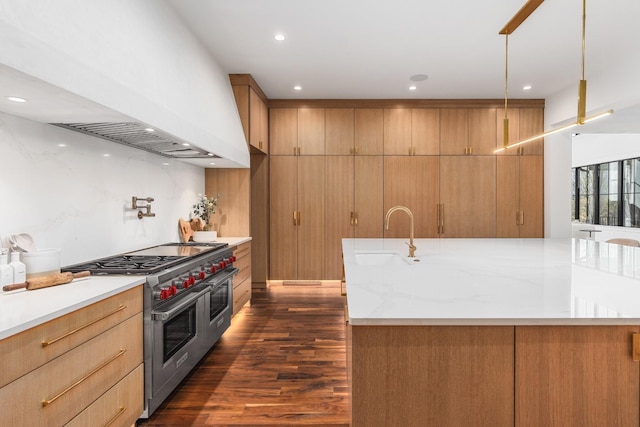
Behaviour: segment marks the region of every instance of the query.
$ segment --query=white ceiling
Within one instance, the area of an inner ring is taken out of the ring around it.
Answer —
[[[270,99],[447,98],[504,98],[505,70],[505,37],[498,32],[524,4],[524,0],[168,0],[228,73],[250,73]],[[577,88],[581,73],[582,0],[546,0],[509,38],[509,98],[544,98],[570,86]],[[620,62],[631,52],[638,52],[638,22],[640,18],[640,3],[636,0],[589,0],[587,4],[586,59],[586,78],[611,64]],[[424,73],[430,78],[417,84],[417,91],[409,92],[410,76]],[[272,36],[277,33],[285,34],[286,41],[276,42]],[[527,83],[534,88],[526,93],[521,89]],[[299,93],[292,89],[297,83],[304,88]]]

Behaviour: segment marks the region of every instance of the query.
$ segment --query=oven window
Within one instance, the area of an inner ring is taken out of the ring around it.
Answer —
[[[210,295],[210,321],[214,320],[216,316],[222,312],[228,305],[228,296],[229,282],[225,281],[215,288],[212,289]]]
[[[164,332],[163,355],[163,361],[166,362],[170,358],[193,338],[196,336],[196,303],[172,319],[164,323],[163,328]]]

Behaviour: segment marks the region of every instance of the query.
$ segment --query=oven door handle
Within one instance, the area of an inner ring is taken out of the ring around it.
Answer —
[[[171,318],[175,315],[180,313],[183,309],[190,305],[199,298],[206,293],[210,292],[210,288],[207,287],[193,295],[191,295],[187,298],[171,308],[167,310],[161,311],[152,311],[152,319],[155,320],[165,321]]]
[[[216,276],[212,276],[210,282],[205,282],[208,286],[215,287],[221,283],[223,283],[238,274],[239,270],[238,268],[234,268],[232,269],[227,271],[225,275],[220,274]]]

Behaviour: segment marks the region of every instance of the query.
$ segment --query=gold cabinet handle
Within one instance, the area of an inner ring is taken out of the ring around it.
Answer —
[[[355,212],[354,223],[355,226],[358,226],[358,214],[359,213]]]
[[[115,360],[119,357],[123,355],[126,351],[125,349],[121,349],[120,351],[87,374],[81,378],[73,384],[69,386],[50,399],[46,399],[42,401],[42,407],[45,407],[52,403],[61,397],[86,380],[94,374],[102,369]]]
[[[355,147],[354,151],[355,150],[354,154],[356,155],[360,154],[358,152],[358,147]]]
[[[55,343],[63,339],[84,329],[121,311],[125,309],[126,305],[121,304],[117,309],[112,312],[108,313],[103,316],[92,321],[80,327],[66,333],[65,334],[51,340],[45,341],[41,344],[43,348]]]
[[[300,226],[301,224],[301,211],[298,211],[297,220],[297,225]]]
[[[524,225],[524,211],[520,211],[520,225]]]
[[[637,362],[640,361],[640,334],[636,333],[635,333],[633,334],[632,335],[632,360]]]
[[[293,211],[293,225],[296,226],[298,225],[297,212],[298,211]]]
[[[107,427],[111,425],[119,416],[125,412],[126,408],[121,406],[116,414],[110,418],[104,426],[105,427]]]
[[[437,229],[438,227],[437,233],[439,234],[443,234],[444,232],[444,204],[438,204],[437,207],[438,207],[437,212]]]

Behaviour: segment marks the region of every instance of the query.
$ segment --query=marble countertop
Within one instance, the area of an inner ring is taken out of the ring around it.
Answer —
[[[603,325],[640,324],[640,249],[589,240],[567,239],[416,239],[416,260],[409,260],[406,239],[342,239],[349,318],[352,325]],[[401,260],[383,265],[364,265],[363,253],[381,251],[400,253]]]
[[[215,242],[228,243],[230,247],[231,246],[237,246],[244,243],[251,241],[253,239],[250,237],[218,237]]]
[[[8,292],[0,291],[0,339],[3,339],[84,307],[91,304],[122,292],[144,283],[146,276],[132,276],[114,275],[112,276],[92,276],[87,278],[75,279],[70,283],[31,291],[24,289]]]

